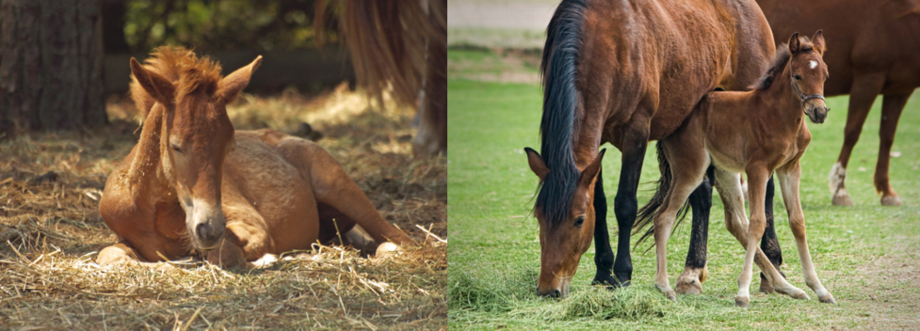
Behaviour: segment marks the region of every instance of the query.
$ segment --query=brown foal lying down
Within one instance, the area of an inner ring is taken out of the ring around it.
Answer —
[[[657,256],[656,287],[671,299],[675,299],[675,292],[670,288],[666,267],[666,246],[676,215],[688,196],[701,182],[710,163],[715,166],[715,183],[724,204],[727,228],[746,249],[743,271],[738,280],[739,290],[735,300],[737,306],[748,306],[753,263],[757,264],[778,292],[802,299],[808,298],[804,291],[789,284],[758,247],[765,228],[764,198],[767,180],[774,171],[778,176],[783,198],[804,270],[806,284],[815,291],[821,302],[834,303],[833,295],[821,285],[812,262],[806,241],[804,217],[799,199],[800,160],[812,138],[804,119],[806,115],[813,123],[823,123],[828,111],[822,95],[824,82],[828,75],[822,58],[825,48],[825,42],[820,29],[811,40],[793,33],[787,46],[779,47],[774,65],[752,92],[710,92],[697,106],[680,129],[658,144],[663,168],[670,171],[670,185],[654,219],[654,236]],[[742,172],[748,176],[750,192],[750,224],[746,218],[739,177]],[[700,282],[706,277],[701,273]]]
[[[119,238],[120,242],[101,250],[97,262],[101,264],[169,260],[199,254],[218,265],[251,267],[250,262],[266,255],[311,248],[312,242],[333,240],[340,229],[344,242],[372,250],[375,244],[363,234],[362,228],[378,243],[389,241],[399,244],[412,244],[410,237],[383,220],[365,195],[327,151],[312,142],[269,130],[235,132],[225,107],[248,83],[261,58],[225,77],[220,76],[220,66],[206,58],[198,59],[193,52],[180,48],[160,47],[143,66],[132,58],[131,95],[145,120],[139,141],[124,161],[108,178],[99,210],[105,223]]]

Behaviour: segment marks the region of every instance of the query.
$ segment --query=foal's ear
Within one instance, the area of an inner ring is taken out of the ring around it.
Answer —
[[[165,77],[155,72],[150,71],[144,68],[133,56],[130,61],[130,65],[134,78],[146,92],[156,100],[162,104],[165,105],[172,103],[174,99],[176,87]]]
[[[528,147],[525,147],[525,151],[528,157],[528,162],[531,169],[539,178],[542,182],[545,178],[545,177],[549,172],[549,170],[542,159],[542,157],[534,150]]]
[[[602,149],[599,153],[595,160],[584,169],[581,174],[579,181],[579,186],[587,187],[593,182],[601,167],[602,162],[606,149]]]
[[[820,54],[819,55],[823,56],[825,51],[826,51],[826,47],[825,40],[823,36],[823,30],[819,29],[814,35],[812,38],[812,42],[816,51]]]
[[[795,54],[799,52],[801,44],[800,45],[799,34],[800,33],[796,32],[789,38],[788,45],[789,51],[793,54]]]
[[[218,89],[215,96],[219,102],[225,104],[233,100],[238,95],[241,90],[247,86],[252,74],[260,65],[262,60],[262,56],[258,56],[253,62],[248,65],[237,70],[223,78],[218,85]]]

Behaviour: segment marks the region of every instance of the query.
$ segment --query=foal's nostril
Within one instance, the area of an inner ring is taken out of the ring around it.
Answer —
[[[209,238],[210,236],[208,233],[208,229],[209,227],[205,224],[204,223],[197,225],[196,230],[196,231],[199,238]]]
[[[551,297],[555,298],[559,298],[561,295],[561,291],[559,289],[555,289],[551,294]]]

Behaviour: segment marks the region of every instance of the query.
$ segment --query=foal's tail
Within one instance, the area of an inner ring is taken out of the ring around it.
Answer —
[[[661,174],[655,194],[648,203],[639,210],[636,221],[633,226],[633,235],[640,233],[644,227],[649,227],[636,243],[634,248],[650,237],[654,234],[654,216],[663,203],[671,186],[672,176],[669,163],[664,152],[663,142],[658,141],[656,147],[658,156],[659,168]],[[689,209],[689,200],[684,203],[678,212],[677,219],[674,227],[679,226],[681,222],[685,217]]]

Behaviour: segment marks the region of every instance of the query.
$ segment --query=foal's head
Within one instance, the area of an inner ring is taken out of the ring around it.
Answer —
[[[538,294],[559,297],[567,295],[570,282],[575,273],[581,257],[589,247],[594,234],[595,216],[592,197],[596,177],[599,172],[605,150],[600,151],[595,160],[581,171],[572,166],[574,173],[566,175],[560,171],[548,168],[542,157],[534,150],[527,148],[528,160],[531,170],[538,176],[542,183],[535,207],[534,212],[539,224],[539,238],[541,246],[541,269],[537,287]]]
[[[234,129],[226,111],[226,105],[247,85],[252,73],[260,64],[261,58],[225,77],[220,76],[220,66],[206,58],[199,59],[191,51],[180,48],[160,47],[143,66],[133,57],[130,62],[133,75],[131,91],[136,104],[145,115],[156,110],[164,112],[160,144],[161,166],[170,186],[175,189],[178,200],[186,215],[186,226],[191,243],[195,249],[205,251],[215,248],[224,235],[226,221],[221,208],[221,190],[222,166],[226,156],[234,146]]]
[[[788,48],[791,55],[788,65],[792,87],[802,104],[805,113],[813,123],[824,123],[829,109],[826,105],[824,95],[824,84],[828,77],[828,69],[822,58],[826,48],[822,30],[818,30],[810,40],[806,37],[799,37],[798,32],[792,35],[788,43]]]

